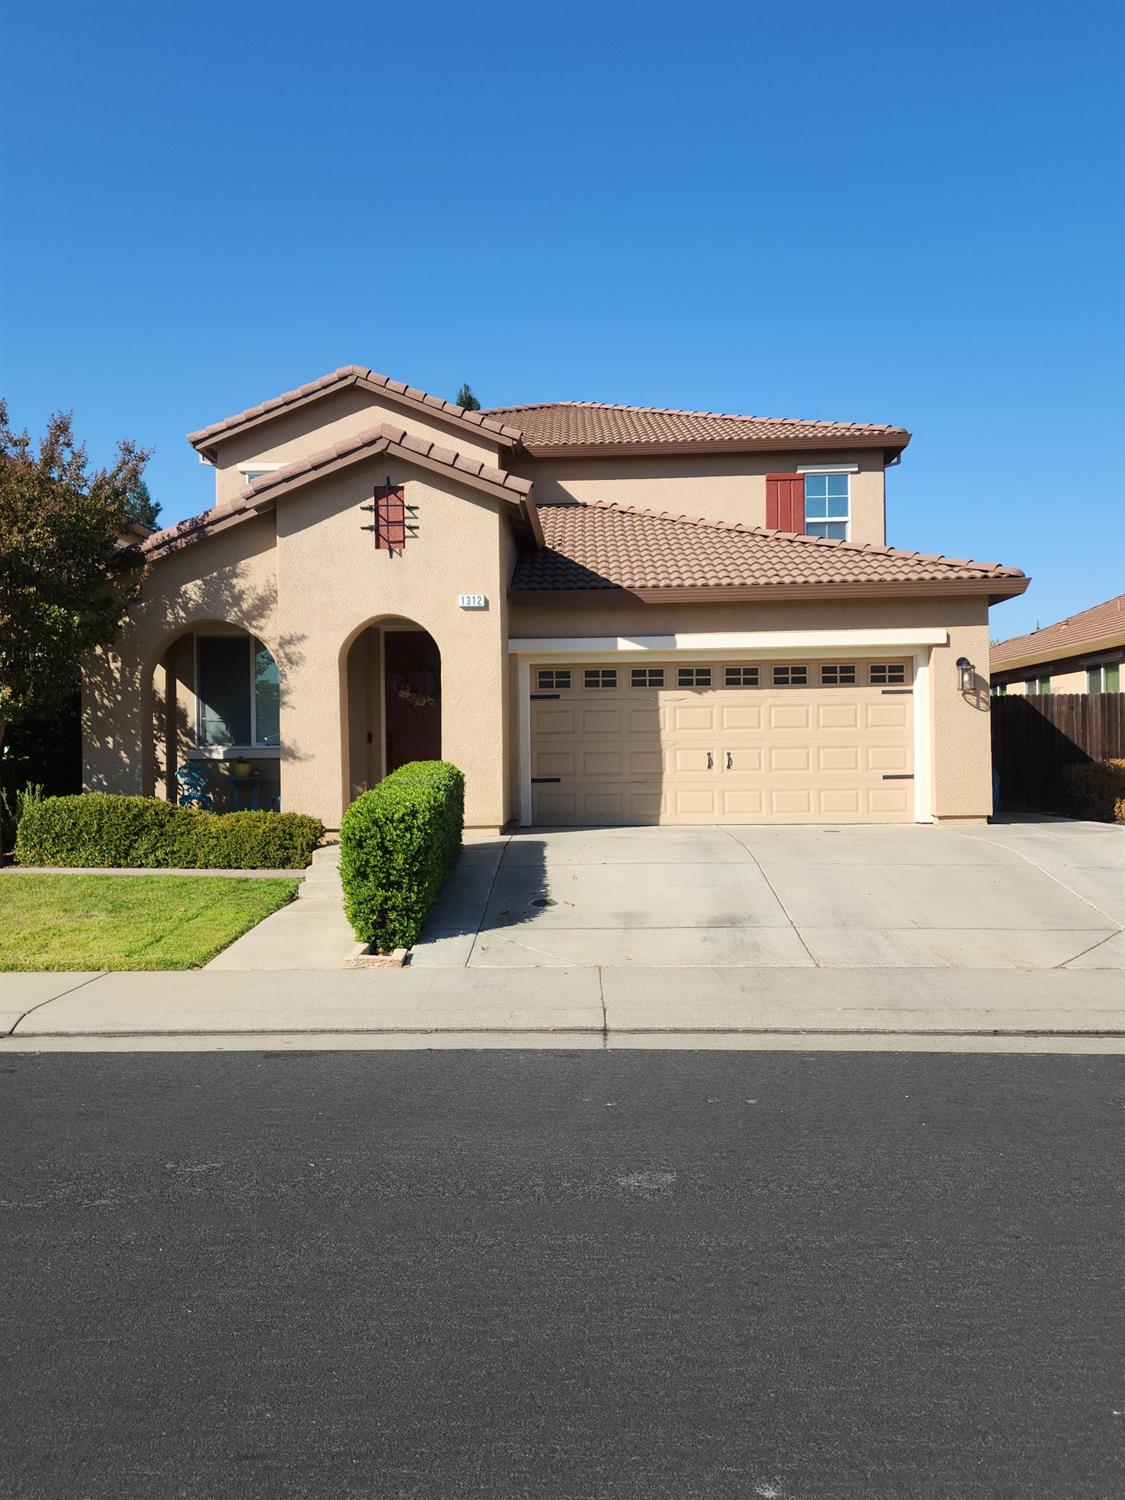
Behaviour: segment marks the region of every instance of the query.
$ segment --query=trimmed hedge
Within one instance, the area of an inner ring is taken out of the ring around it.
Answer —
[[[303,814],[254,811],[220,814],[180,806],[161,799],[93,793],[75,796],[51,797],[29,807],[20,821],[15,852],[20,865],[143,868],[293,869],[307,867],[324,831],[321,821]]]
[[[1125,759],[1110,759],[1097,762],[1089,762],[1064,767],[1063,779],[1070,807],[1077,816],[1094,820],[1125,822]]]
[[[357,938],[385,952],[413,945],[461,848],[464,807],[464,775],[453,765],[439,761],[418,761],[402,766],[352,803],[342,819],[340,864],[346,914]]]

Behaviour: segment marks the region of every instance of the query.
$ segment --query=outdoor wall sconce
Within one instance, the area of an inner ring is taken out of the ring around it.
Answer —
[[[975,687],[975,678],[976,670],[974,665],[966,657],[962,656],[956,660],[956,666],[959,676],[960,689],[962,693],[971,693]]]

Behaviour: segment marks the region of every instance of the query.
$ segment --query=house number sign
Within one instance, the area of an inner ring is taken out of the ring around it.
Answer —
[[[463,609],[487,609],[487,596],[479,593],[463,593],[458,596],[458,606]]]

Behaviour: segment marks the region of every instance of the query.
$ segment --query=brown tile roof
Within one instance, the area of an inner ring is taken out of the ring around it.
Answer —
[[[417,437],[389,424],[380,424],[360,434],[320,450],[278,470],[260,476],[242,488],[237,499],[150,535],[139,547],[146,556],[157,557],[213,531],[255,515],[279,497],[327,473],[384,452],[432,470],[449,472],[469,485],[519,506],[538,542],[542,539],[530,481]]]
[[[1002,642],[992,648],[990,654],[991,667],[994,672],[1008,665],[1020,665],[1057,660],[1095,646],[1125,644],[1125,593],[1041,629]]]
[[[880,447],[900,452],[910,441],[910,432],[895,426],[761,417],[584,402],[556,402],[490,409],[489,416],[519,427],[524,447],[533,452],[572,449],[723,448],[864,447]]]
[[[477,427],[506,443],[513,443],[519,439],[519,431],[483,412],[471,411],[364,367],[352,364],[340,367],[327,375],[188,434],[188,441],[196,448],[207,447],[249,426],[289,408],[354,384],[393,397],[414,408],[425,408],[448,419]]]
[[[730,591],[783,589],[790,598],[797,592],[875,592],[898,586],[909,592],[984,592],[1002,596],[1023,591],[1029,581],[1019,570],[992,564],[840,542],[629,507],[606,502],[545,505],[539,512],[546,544],[544,550],[519,557],[511,586],[513,592],[623,590],[644,595],[649,591]]]

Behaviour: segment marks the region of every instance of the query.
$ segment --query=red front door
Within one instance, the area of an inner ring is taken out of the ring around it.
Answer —
[[[384,689],[387,774],[410,761],[441,759],[440,656],[436,644],[426,631],[384,631]]]

